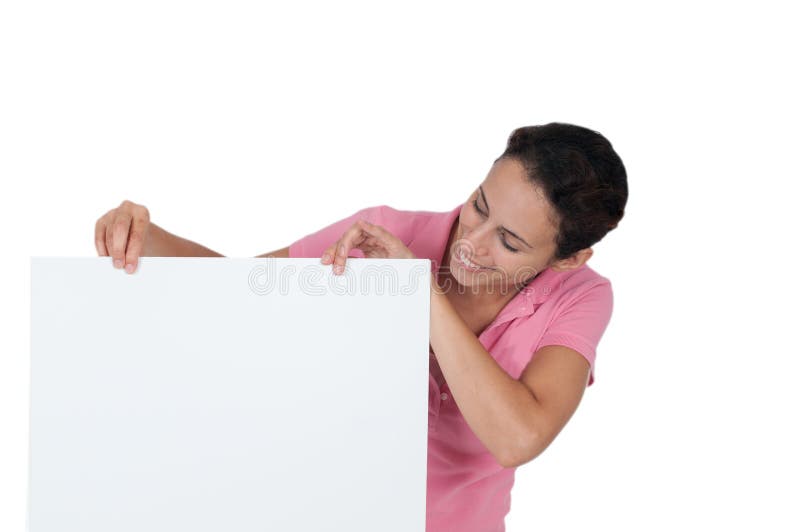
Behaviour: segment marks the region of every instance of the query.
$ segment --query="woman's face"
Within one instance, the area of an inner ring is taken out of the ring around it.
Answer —
[[[556,220],[553,209],[542,193],[528,179],[522,164],[513,159],[499,159],[491,168],[486,178],[472,194],[461,209],[450,249],[449,272],[459,285],[472,288],[473,293],[498,290],[504,294],[517,291],[524,283],[549,266],[556,249],[555,239],[557,232]],[[479,265],[479,269],[470,268],[469,262]],[[463,253],[468,263],[459,259]]]

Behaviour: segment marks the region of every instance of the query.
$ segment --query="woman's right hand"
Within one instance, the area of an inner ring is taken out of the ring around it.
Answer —
[[[125,199],[119,206],[109,211],[97,220],[95,230],[95,242],[97,250],[99,256],[112,256],[114,268],[125,268],[126,272],[133,273],[138,265],[138,259],[142,252],[150,227],[150,218],[148,208]]]

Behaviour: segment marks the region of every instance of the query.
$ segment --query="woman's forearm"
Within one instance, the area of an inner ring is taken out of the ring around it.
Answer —
[[[534,430],[530,422],[540,408],[534,397],[524,385],[509,375],[494,359],[459,316],[443,292],[436,288],[436,276],[432,274],[430,337],[430,343],[451,393],[467,423],[477,437],[495,457],[500,464],[509,467],[515,466],[524,449],[529,448],[534,439]]]
[[[223,257],[223,255],[201,245],[173,234],[151,222],[148,228],[148,233],[144,243],[142,256],[171,257]]]

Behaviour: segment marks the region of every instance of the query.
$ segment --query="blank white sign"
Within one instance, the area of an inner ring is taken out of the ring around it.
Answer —
[[[33,258],[32,263],[32,354],[29,525],[30,532],[376,531],[423,532],[425,525],[428,393],[430,260],[349,259],[344,275],[335,275],[317,259],[195,258],[143,257],[134,275],[112,267],[110,258]]]

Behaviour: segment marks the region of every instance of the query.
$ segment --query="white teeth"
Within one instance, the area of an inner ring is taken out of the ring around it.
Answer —
[[[473,263],[462,254],[464,253],[459,252],[458,255],[459,259],[466,265],[473,269],[481,269],[482,267],[478,265]]]

